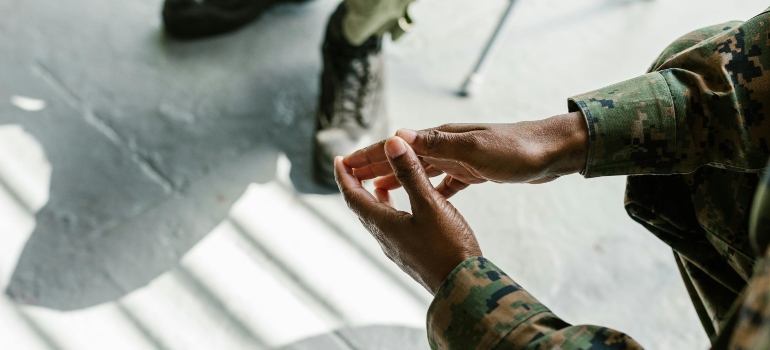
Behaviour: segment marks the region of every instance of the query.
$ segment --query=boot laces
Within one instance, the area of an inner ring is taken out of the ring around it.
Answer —
[[[371,109],[378,80],[373,62],[377,58],[370,52],[376,48],[361,46],[354,55],[337,55],[334,60],[335,70],[338,74],[339,84],[335,89],[333,104],[333,112],[328,117],[328,127],[335,127],[354,122],[365,128],[369,126],[370,122]]]

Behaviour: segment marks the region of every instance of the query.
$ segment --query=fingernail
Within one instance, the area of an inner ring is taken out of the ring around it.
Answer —
[[[417,132],[415,130],[407,129],[401,129],[397,131],[397,135],[403,139],[405,141],[410,144],[414,142],[415,141],[417,136]]]
[[[393,158],[403,155],[406,151],[406,145],[402,139],[398,137],[392,137],[387,141],[386,146],[386,150],[389,156]]]

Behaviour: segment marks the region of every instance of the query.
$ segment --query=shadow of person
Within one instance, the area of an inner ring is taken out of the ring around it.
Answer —
[[[23,3],[25,20],[9,20],[0,35],[13,40],[0,40],[0,48],[14,53],[7,67],[0,68],[0,93],[21,93],[46,100],[48,107],[32,116],[9,105],[0,106],[0,124],[18,124],[39,141],[52,167],[49,202],[36,214],[36,226],[23,251],[6,292],[17,302],[62,310],[80,309],[115,299],[142,286],[175,265],[181,256],[219,223],[251,182],[265,183],[274,178],[277,154],[284,151],[292,163],[291,179],[298,191],[309,193],[333,193],[337,190],[320,187],[312,181],[312,143],[320,58],[319,50],[325,22],[337,1],[329,0],[277,6],[255,23],[233,34],[195,42],[176,42],[163,37],[157,22],[148,22],[148,18],[157,18],[159,5],[79,0],[78,18],[66,16],[72,10],[65,4],[50,4],[42,0]],[[30,27],[36,28],[34,35],[27,33]]]

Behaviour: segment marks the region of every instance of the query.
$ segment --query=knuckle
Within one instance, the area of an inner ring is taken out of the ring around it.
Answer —
[[[429,149],[437,149],[442,146],[445,142],[445,138],[444,134],[440,131],[435,129],[431,129],[426,132],[425,137],[425,146]]]
[[[366,158],[367,163],[372,164],[376,163],[375,154],[382,152],[383,147],[384,143],[380,142],[380,143],[373,144],[368,146],[364,148],[364,154]]]
[[[410,162],[402,166],[396,167],[395,174],[397,178],[400,182],[408,182],[417,176],[420,172],[422,167],[419,163],[415,162]]]

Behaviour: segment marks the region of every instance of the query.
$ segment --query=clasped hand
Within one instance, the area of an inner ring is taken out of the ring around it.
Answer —
[[[533,183],[547,182],[566,174],[577,172],[585,165],[586,135],[585,123],[581,115],[569,114],[538,121],[513,124],[455,124],[422,131],[399,130],[396,136],[358,151],[344,158],[335,158],[335,170],[337,182],[345,201],[369,232],[377,239],[385,254],[410,276],[434,294],[455,267],[468,258],[482,255],[474,233],[463,217],[447,199],[470,185],[490,181],[504,183],[522,182]],[[408,194],[412,213],[400,211],[394,208],[389,192],[402,186]],[[375,179],[374,196],[362,187],[362,180]],[[428,177],[447,174],[441,183],[434,188]]]

